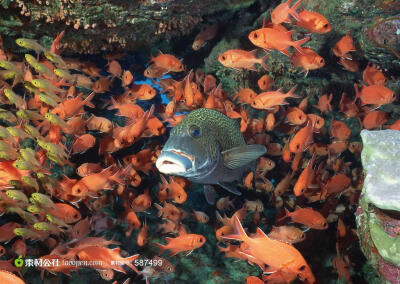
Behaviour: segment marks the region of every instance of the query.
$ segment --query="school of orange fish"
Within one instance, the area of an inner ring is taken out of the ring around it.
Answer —
[[[268,234],[259,228],[253,235],[242,227],[246,214],[252,214],[252,222],[257,225],[263,217],[264,205],[260,200],[234,200],[243,205],[238,211],[229,195],[216,201],[217,212],[216,237],[220,242],[214,246],[230,258],[237,258],[259,266],[263,279],[251,275],[242,281],[249,283],[289,283],[297,278],[307,283],[317,282],[311,268],[294,244],[305,241],[308,229],[325,230],[330,224],[337,227],[337,255],[331,262],[339,277],[351,284],[350,263],[347,248],[355,238],[355,232],[339,217],[356,204],[363,184],[362,168],[353,166],[342,154],[347,151],[358,161],[362,148],[361,142],[350,141],[353,134],[346,122],[347,118],[358,118],[361,129],[380,129],[389,121],[390,113],[379,110],[380,106],[393,103],[396,98],[395,93],[385,86],[386,76],[377,66],[370,64],[363,71],[362,87],[355,81],[355,94],[320,94],[317,105],[309,105],[309,98],[295,93],[296,85],[285,93],[281,89],[273,90],[273,74],[262,75],[258,81],[259,93],[249,88],[240,88],[234,95],[224,91],[212,74],[204,74],[201,70],[191,71],[181,80],[159,79],[165,74],[186,71],[183,63],[173,55],[160,53],[152,59],[143,76],[156,80],[171,100],[165,105],[153,105],[146,111],[136,102],[141,100],[148,101],[161,94],[148,84],[135,84],[133,73],[123,69],[118,61],[123,55],[106,55],[108,76],[103,76],[95,64],[61,57],[60,42],[64,33],[59,34],[48,49],[35,41],[22,38],[16,40],[17,44],[33,52],[20,61],[14,61],[12,54],[0,46],[0,104],[0,153],[0,208],[3,220],[11,220],[0,225],[0,254],[9,260],[0,260],[0,283],[23,283],[21,270],[12,264],[17,256],[33,255],[43,261],[59,261],[60,265],[39,267],[43,278],[47,272],[69,274],[80,267],[61,262],[65,260],[99,260],[103,262],[88,267],[97,270],[104,279],[112,281],[115,272],[126,273],[125,264],[149,281],[175,271],[173,265],[166,259],[156,255],[151,261],[161,261],[163,265],[138,268],[134,263],[141,256],[120,250],[118,242],[93,235],[108,229],[110,220],[100,211],[117,196],[122,200],[124,211],[117,220],[129,224],[125,234],[128,239],[137,230],[137,246],[155,246],[170,251],[170,257],[183,252],[190,253],[207,242],[204,236],[190,232],[184,224],[186,218],[193,218],[203,224],[211,221],[204,212],[194,210],[191,215],[179,207],[186,201],[190,184],[185,178],[159,175],[159,185],[154,188],[141,188],[142,177],[158,172],[154,164],[163,145],[157,140],[151,140],[138,152],[117,159],[111,154],[133,145],[142,139],[165,135],[166,127],[175,127],[186,115],[174,113],[203,107],[217,110],[229,117],[241,119],[240,129],[248,144],[261,144],[267,147],[268,153],[260,158],[255,173],[250,172],[242,182],[247,189],[268,195],[278,211],[273,228]],[[257,59],[255,52],[233,49],[220,54],[218,60],[223,66],[241,71],[256,70],[256,63],[268,70],[264,62],[269,53],[278,51],[290,57],[292,64],[306,73],[324,66],[325,60],[309,47],[302,47],[310,38],[294,41],[286,26],[297,25],[312,33],[326,34],[333,28],[322,14],[300,8],[301,0],[291,6],[290,0],[277,6],[271,13],[271,21],[248,35],[250,42],[268,54]],[[351,53],[356,50],[349,32],[333,46],[332,51],[347,72],[358,72],[359,67]],[[148,225],[140,214],[155,206],[160,221],[158,234],[173,236],[164,238],[168,244],[148,243]],[[213,25],[200,32],[191,47],[197,51],[216,36],[218,27]],[[100,163],[71,163],[71,155],[80,155],[97,146]],[[96,101],[96,107],[116,111],[115,115],[125,117],[125,125],[121,126],[108,118],[87,111],[95,107],[91,100]],[[29,246],[33,240],[42,242],[50,249],[47,255],[38,255]],[[110,90],[114,83],[124,87],[123,94],[106,99],[102,95]],[[272,173],[276,166],[290,170],[274,185]],[[330,118],[334,108],[343,114],[340,120],[332,119],[328,131],[324,120]],[[254,118],[249,115],[249,109],[258,109],[263,118]],[[400,131],[400,119],[387,127]],[[272,134],[273,130],[286,136],[281,142]],[[341,96],[338,106],[332,105],[332,99]],[[64,172],[57,178],[51,173],[58,169]],[[220,215],[237,210],[231,217]],[[320,141],[329,136],[329,145]],[[68,166],[77,172],[67,174]]]

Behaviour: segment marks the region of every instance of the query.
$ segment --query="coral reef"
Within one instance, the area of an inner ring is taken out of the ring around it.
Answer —
[[[400,168],[398,154],[399,156],[398,146],[400,136],[400,132],[395,130],[368,131],[364,130],[360,133],[364,144],[364,148],[362,154],[362,161],[366,174],[359,206],[356,213],[356,217],[358,229],[358,234],[362,250],[374,268],[381,276],[381,278],[391,283],[398,283],[400,279],[400,223],[397,218],[400,209],[399,204],[399,197],[398,190],[399,176],[398,171]]]
[[[175,36],[188,34],[202,21],[205,16],[218,12],[227,10],[233,12],[239,9],[247,7],[252,4],[255,0],[193,1],[186,1],[182,0],[174,1],[81,1],[58,0],[52,1],[28,1],[19,0],[15,1],[3,1],[0,7],[1,23],[0,33],[4,38],[8,46],[12,46],[15,39],[21,37],[38,39],[43,45],[47,46],[60,30],[65,30],[64,46],[66,51],[80,53],[94,53],[102,51],[112,52],[124,49],[136,49],[150,44],[160,40],[168,40]]]

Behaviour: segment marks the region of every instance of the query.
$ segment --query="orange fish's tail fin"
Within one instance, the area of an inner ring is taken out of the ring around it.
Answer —
[[[86,105],[92,108],[96,108],[95,107],[91,102],[91,101],[95,95],[97,93],[93,92],[83,101],[84,105]]]
[[[267,54],[260,58],[259,57],[259,62],[258,62],[264,69],[269,71],[270,70],[266,64],[265,65],[265,61],[268,57],[269,55],[268,51]]]
[[[156,203],[154,203],[154,205],[158,211],[157,213],[157,217],[160,218],[163,214],[163,207]]]
[[[289,217],[290,217],[290,211],[288,211],[285,207],[285,215],[277,220],[279,222]]]
[[[167,245],[165,245],[153,242],[155,243],[153,243],[156,247],[160,248],[160,250],[158,255],[161,255],[166,249],[167,251]],[[168,239],[170,238],[166,238],[166,240]]]
[[[123,258],[124,264],[125,264],[133,270],[139,275],[142,273],[131,263],[138,258],[139,258],[139,254],[135,254],[137,255],[128,256],[130,257]]]
[[[246,233],[240,222],[239,218],[235,215],[233,217],[233,223],[235,230],[236,233],[234,234],[221,236],[225,239],[230,239],[244,241],[248,240],[249,238]]]
[[[302,98],[302,97],[295,94],[294,93],[294,92],[297,87],[297,85],[293,86],[295,87],[292,87],[286,95],[288,96],[286,97],[295,98]]]
[[[296,10],[299,6],[301,4],[302,0],[297,1],[291,8],[290,7],[289,14],[294,17],[296,21],[300,21],[301,20],[299,16],[299,15]]]
[[[299,53],[304,54],[304,52],[301,46],[302,45],[309,41],[310,39],[310,37],[306,37],[302,39],[297,41],[292,42],[292,45]]]

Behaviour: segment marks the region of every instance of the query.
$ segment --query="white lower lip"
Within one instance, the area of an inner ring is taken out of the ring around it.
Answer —
[[[169,159],[158,159],[156,162],[156,166],[161,173],[167,174],[180,173],[185,172],[185,169],[183,165]]]

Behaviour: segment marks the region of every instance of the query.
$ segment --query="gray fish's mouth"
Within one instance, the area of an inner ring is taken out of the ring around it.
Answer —
[[[194,164],[194,156],[188,154],[180,151],[174,150],[169,150],[165,151],[162,151],[156,162],[156,166],[161,173],[168,174],[180,174],[185,173],[192,169]]]

